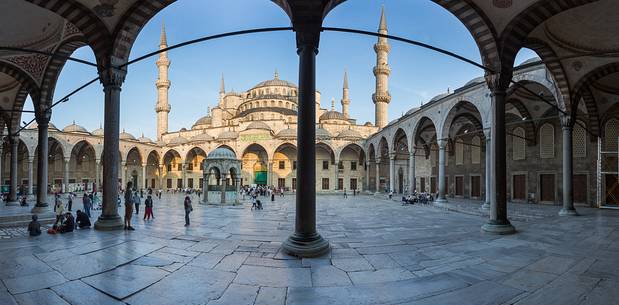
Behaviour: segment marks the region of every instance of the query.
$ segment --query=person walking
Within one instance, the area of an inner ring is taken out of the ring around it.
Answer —
[[[68,197],[68,211],[72,211],[72,207],[74,195],[72,192],[69,192]]]
[[[139,215],[139,207],[141,203],[141,201],[140,196],[139,196],[137,191],[133,193],[133,202],[135,206],[136,214],[137,215]]]
[[[348,197],[346,188],[344,188],[343,191],[344,198],[347,199],[347,197]]]
[[[390,190],[388,196],[390,200],[392,199],[393,195],[393,190]]]
[[[151,195],[147,195],[147,197],[145,200],[145,209],[144,220],[150,220],[152,216],[153,220],[154,219],[153,212],[152,214],[153,204],[153,200]]]
[[[193,210],[191,203],[191,200],[189,196],[185,196],[184,202],[185,216],[185,226],[189,226],[190,224],[190,220],[189,215]]]
[[[132,183],[130,180],[127,184],[127,185],[126,189],[124,193],[125,206],[124,225],[124,229],[127,230],[136,230],[129,224],[131,224],[131,220],[133,212],[133,195],[131,191],[132,187]]]
[[[83,200],[83,204],[84,212],[90,219],[91,215],[90,211],[92,206],[92,201],[90,197],[87,193],[84,193]]]

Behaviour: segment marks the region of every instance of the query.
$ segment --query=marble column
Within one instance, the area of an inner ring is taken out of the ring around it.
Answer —
[[[563,149],[562,161],[563,169],[563,206],[559,213],[560,216],[576,216],[578,214],[574,206],[573,195],[573,149],[572,136],[573,126],[569,120],[562,125],[563,137],[562,147]]]
[[[96,159],[95,162],[95,168],[96,172],[95,181],[95,188],[98,192],[99,191],[100,185],[100,173],[101,161],[100,159]]]
[[[147,170],[147,165],[148,164],[144,163],[142,165],[142,184],[141,189],[142,187],[145,191],[147,188],[147,179],[146,174]]]
[[[70,158],[64,158],[64,170],[63,175],[64,173],[63,186],[63,192],[65,193],[69,193],[69,180],[70,162]]]
[[[121,187],[126,189],[127,181],[128,183],[126,175],[127,173],[127,165],[126,161],[122,161],[121,164]],[[134,185],[133,187],[135,187]]]
[[[41,114],[37,112],[36,119],[38,127],[38,148],[37,171],[37,195],[36,204],[32,212],[39,212],[48,206],[47,200],[48,182],[48,163],[49,153],[48,132],[49,120],[51,116],[51,111],[48,111]]]
[[[381,193],[380,186],[380,159],[376,159],[375,165],[376,169],[375,189],[375,194],[379,194]]]
[[[221,203],[222,205],[226,203],[226,194],[227,178],[227,174],[223,173],[222,173],[220,177],[221,177]]]
[[[446,195],[445,173],[445,166],[446,150],[447,140],[441,138],[438,142],[439,149],[438,176],[438,182],[439,192],[438,197],[436,201],[438,203],[443,203],[447,202]]]
[[[282,247],[285,252],[298,257],[317,257],[328,253],[331,245],[316,231],[316,148],[315,144],[316,136],[316,88],[315,83],[316,79],[316,56],[318,52],[318,44],[320,35],[321,23],[316,24],[305,20],[300,24],[295,24],[295,30],[297,41],[297,52],[299,56],[298,117],[297,140],[298,145],[297,164],[297,184],[296,201],[295,232],[283,242]]]
[[[240,203],[239,199],[240,187],[240,178],[235,178],[234,182],[235,184],[235,197],[234,204],[238,204]]]
[[[485,201],[481,207],[484,211],[490,209],[491,195],[492,197],[491,188],[492,190],[491,183],[491,168],[492,164],[491,159],[492,161],[491,146],[491,135],[489,130],[484,132],[485,136]]]
[[[3,177],[3,169],[4,157],[3,152],[4,154],[2,142],[0,142],[0,185],[4,184]],[[4,136],[1,131],[0,133],[0,137],[4,137]]]
[[[409,194],[412,194],[416,189],[416,175],[415,171],[416,167],[415,162],[416,164],[416,150],[414,147],[409,154]]]
[[[29,157],[28,160],[28,189],[27,193],[29,197],[33,195],[33,165],[34,157]]]
[[[119,194],[118,177],[120,155],[119,154],[120,97],[121,87],[127,72],[113,68],[106,68],[100,72],[101,81],[103,85],[105,96],[104,119],[104,144],[103,153],[105,166],[103,168],[103,193],[102,210],[101,215],[93,226],[98,230],[119,230],[123,228],[123,222],[118,213],[117,200]]]
[[[15,136],[11,135],[9,137],[11,153],[10,158],[10,187],[7,205],[12,205],[17,204],[17,197],[18,179],[17,175],[18,167],[18,154],[19,140],[19,136],[15,135]]]
[[[371,164],[369,161],[365,163],[365,179],[364,190],[368,191],[369,193],[370,189],[370,168]]]
[[[203,182],[202,186],[203,194],[202,204],[208,204],[208,184],[209,174],[205,173],[203,173]]]
[[[395,194],[395,160],[396,154],[393,152],[389,154],[389,191],[394,191]]]
[[[335,191],[339,190],[339,160],[336,159],[335,161],[334,172],[334,189]]]
[[[509,86],[509,82],[505,80],[499,74],[486,77],[490,79],[489,83],[492,93],[492,115],[491,142],[492,146],[491,150],[492,164],[490,172],[492,177],[490,217],[489,222],[482,226],[482,231],[494,234],[510,234],[515,233],[515,229],[508,220],[507,215],[506,170],[506,139],[505,112],[506,90]],[[507,79],[512,79],[510,75]]]
[[[273,168],[274,163],[273,160],[268,160],[267,165],[268,163],[268,170],[267,175],[268,179],[267,181],[268,185],[272,186],[274,185],[273,182],[274,171]]]
[[[165,165],[161,164],[158,166],[159,184],[159,189],[164,189],[164,183],[163,170],[164,166]]]

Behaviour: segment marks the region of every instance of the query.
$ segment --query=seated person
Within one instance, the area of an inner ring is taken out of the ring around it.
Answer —
[[[66,216],[64,221],[60,227],[59,228],[59,232],[62,233],[72,232],[73,231],[75,227],[75,223],[73,215],[70,213],[66,213]]]
[[[80,210],[77,210],[76,215],[76,222],[78,226],[80,229],[85,228],[89,228],[91,225],[88,215]]]
[[[32,220],[29,224],[28,227],[29,235],[32,236],[37,236],[41,234],[41,226],[39,222],[38,221],[38,216],[35,214],[32,215]]]

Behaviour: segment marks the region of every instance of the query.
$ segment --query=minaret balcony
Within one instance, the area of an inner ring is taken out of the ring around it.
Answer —
[[[374,45],[374,50],[376,53],[380,52],[384,52],[389,53],[390,51],[390,45],[387,43],[379,42]]]
[[[373,68],[373,72],[375,76],[381,75],[385,75],[389,76],[391,72],[391,70],[389,66],[387,65],[380,65],[382,66],[377,66]]]
[[[388,92],[385,94],[376,94],[376,93],[372,95],[372,100],[376,103],[380,102],[385,103],[390,103],[391,99],[392,99],[389,93]]]
[[[169,88],[171,84],[172,83],[168,80],[159,80],[159,78],[156,82],[156,83],[157,88],[166,87],[164,88]]]
[[[170,112],[171,108],[172,107],[168,104],[157,104],[155,108],[155,111],[158,112]]]

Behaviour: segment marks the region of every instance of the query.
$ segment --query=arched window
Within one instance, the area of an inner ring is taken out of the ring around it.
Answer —
[[[456,165],[461,165],[463,164],[464,154],[464,144],[461,138],[456,140],[455,149],[455,153]]]
[[[278,101],[278,105],[280,108],[283,107],[283,102],[282,101]]]
[[[516,127],[512,132],[512,160],[526,160],[526,149],[525,130],[520,127]]]
[[[540,137],[540,158],[544,159],[547,158],[554,158],[554,127],[550,123],[546,123],[539,129]]]
[[[584,127],[586,125],[581,121],[577,121],[573,129],[572,138],[573,144],[572,142],[573,148],[573,157],[577,158],[581,158],[586,157],[587,153],[587,148],[586,144],[587,140],[586,131]]]
[[[286,108],[290,108],[290,103],[288,102],[286,102],[285,106]]]
[[[273,100],[270,101],[271,107],[275,107],[275,101]]]
[[[481,152],[481,140],[479,136],[474,136],[471,141],[471,163],[474,164],[480,164]]]

